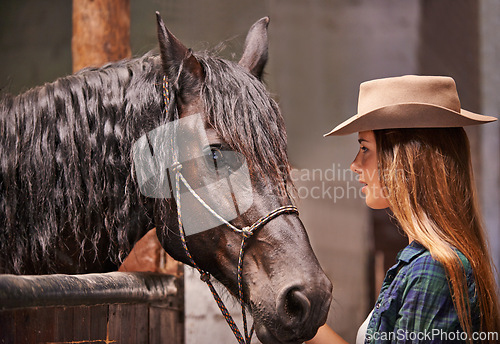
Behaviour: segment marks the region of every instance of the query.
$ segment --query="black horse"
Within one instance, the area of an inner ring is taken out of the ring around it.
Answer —
[[[274,209],[291,204],[288,190],[291,186],[284,123],[277,104],[266,91],[261,78],[267,59],[267,17],[256,22],[249,31],[241,61],[235,63],[215,57],[208,53],[193,53],[170,33],[158,16],[159,56],[151,53],[141,57],[84,70],[16,96],[2,95],[0,109],[0,273],[24,274],[105,272],[115,270],[134,244],[151,228],[156,227],[159,240],[166,251],[177,260],[191,265],[181,242],[175,198],[150,197],[139,189],[137,166],[134,162],[133,144],[155,129],[196,114],[201,118],[208,142],[206,158],[213,159],[218,167],[231,164],[221,152],[235,152],[242,156],[249,173],[249,207],[229,222],[239,228],[247,227]],[[265,343],[300,342],[312,337],[319,326],[325,322],[331,299],[331,284],[324,274],[312,250],[303,225],[297,215],[286,213],[268,222],[248,240],[243,267],[242,282],[245,302],[253,315],[257,336]],[[193,259],[201,269],[209,272],[236,295],[238,290],[236,275],[241,235],[222,225],[188,235],[186,241]],[[194,186],[212,178],[217,171],[197,165],[186,176]],[[208,188],[213,203],[235,201],[220,199],[216,190]],[[174,149],[164,145],[165,153]]]

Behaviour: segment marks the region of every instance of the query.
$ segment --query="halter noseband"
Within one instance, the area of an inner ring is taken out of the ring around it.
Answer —
[[[248,331],[242,281],[243,258],[247,240],[260,228],[275,218],[286,213],[293,213],[298,214],[298,208],[292,205],[281,206],[262,217],[249,226],[238,228],[226,220],[206,203],[190,185],[181,172],[182,164],[178,162],[175,152],[174,155],[174,162],[171,169],[175,176],[175,189],[177,204],[177,209],[178,225],[182,244],[187,257],[192,265],[200,274],[200,279],[207,284],[220,310],[229,326],[233,332],[239,344],[250,344],[254,330],[254,326]],[[242,234],[242,239],[239,254],[237,272],[238,296],[242,312],[245,338],[244,338],[214,287],[210,279],[210,274],[199,267],[192,257],[186,243],[186,237],[181,218],[180,185],[181,181],[187,189],[198,201],[206,209],[215,217],[235,232]],[[170,103],[168,80],[164,75],[163,80],[163,94],[165,105],[165,111],[168,111],[169,101]]]

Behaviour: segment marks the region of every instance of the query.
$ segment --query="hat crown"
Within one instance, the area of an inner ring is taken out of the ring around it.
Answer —
[[[373,80],[362,83],[360,87],[358,105],[358,116],[383,107],[394,105],[415,103],[432,105],[449,109],[460,114],[461,108],[460,101],[457,93],[455,81],[451,77],[433,76],[422,76],[408,75],[406,76]]]
[[[342,135],[369,130],[413,128],[461,127],[486,123],[496,121],[495,117],[482,115],[462,109],[456,88],[455,82],[451,77],[435,76],[424,76],[408,75],[406,76],[379,79],[365,82],[360,85],[358,108],[358,113],[338,125],[324,136],[333,135]]]

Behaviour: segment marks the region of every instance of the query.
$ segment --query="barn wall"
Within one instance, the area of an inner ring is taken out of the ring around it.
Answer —
[[[490,239],[490,247],[496,267],[500,269],[500,171],[500,124],[499,121],[480,127],[480,152],[482,164],[478,177],[480,181],[480,194],[486,229]],[[500,43],[498,35],[500,31],[500,2],[493,0],[484,0],[479,2],[479,11],[480,19],[479,24],[480,36],[479,57],[481,90],[480,99],[481,111],[487,114],[499,117],[500,111],[500,98],[499,94],[500,84]],[[500,270],[497,274],[497,281],[500,282]]]

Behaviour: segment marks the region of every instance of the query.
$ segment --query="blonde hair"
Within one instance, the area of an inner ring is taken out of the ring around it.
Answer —
[[[469,142],[464,128],[412,128],[410,129],[395,129],[375,130],[378,160],[378,166],[381,182],[386,191],[391,210],[404,232],[429,250],[431,255],[444,266],[447,276],[453,301],[462,329],[468,333],[470,339],[473,330],[471,310],[464,267],[454,248],[460,251],[469,261],[473,270],[475,281],[480,320],[480,331],[499,331],[500,326],[497,288],[493,271],[493,265],[489,252],[478,207],[471,162]]]

